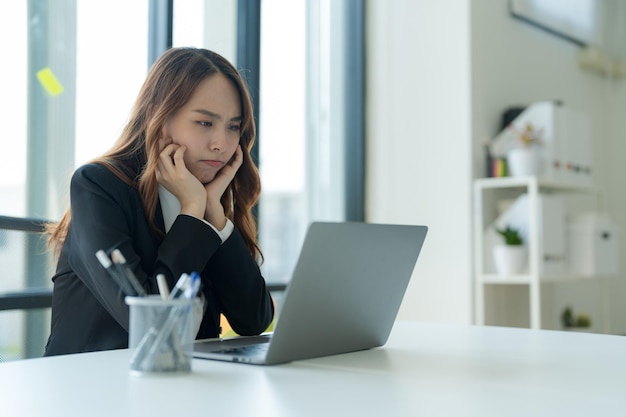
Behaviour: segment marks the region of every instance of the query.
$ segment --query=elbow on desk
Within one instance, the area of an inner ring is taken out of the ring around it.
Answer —
[[[222,318],[222,327],[224,336],[234,335],[249,336],[257,335],[272,330],[275,322],[275,306],[272,300],[264,309],[259,309],[259,313],[253,319],[237,320],[231,317],[232,323],[224,316]]]

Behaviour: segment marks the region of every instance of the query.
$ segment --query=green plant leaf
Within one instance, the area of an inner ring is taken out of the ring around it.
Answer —
[[[504,229],[500,229],[496,227],[496,232],[503,236],[506,245],[515,246],[523,245],[523,239],[518,230],[511,227],[511,226],[507,225]]]

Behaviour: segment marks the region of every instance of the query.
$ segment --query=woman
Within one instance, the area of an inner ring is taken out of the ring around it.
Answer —
[[[262,257],[256,238],[256,224],[250,212],[260,193],[259,174],[249,154],[255,137],[255,128],[249,94],[236,69],[224,58],[210,51],[191,48],[175,48],[167,51],[155,62],[140,92],[129,121],[113,148],[101,157],[77,169],[72,177],[70,189],[70,207],[58,224],[50,226],[50,244],[59,256],[54,281],[51,332],[45,351],[45,356],[127,347],[129,318],[122,291],[101,265],[94,253],[119,248],[147,293],[158,293],[156,274],[164,274],[171,289],[182,273],[200,272],[202,281],[201,291],[205,308],[197,338],[217,337],[220,333],[219,318],[222,312],[236,333],[243,335],[259,334],[272,322],[274,307],[257,263]]]

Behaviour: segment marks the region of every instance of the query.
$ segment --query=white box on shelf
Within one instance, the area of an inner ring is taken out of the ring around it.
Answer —
[[[506,157],[509,150],[515,146],[518,141],[519,132],[524,131],[528,123],[532,125],[534,130],[540,133],[541,145],[539,146],[541,157],[540,179],[575,185],[591,185],[593,181],[593,165],[591,123],[590,117],[586,114],[567,107],[557,102],[547,101],[531,104],[506,128],[494,138],[491,149],[494,156]]]
[[[538,273],[542,275],[558,275],[566,272],[566,234],[564,206],[563,199],[559,196],[538,194],[539,215],[537,220],[538,224],[539,260]],[[494,227],[503,228],[508,225],[519,230],[526,244],[528,243],[530,210],[528,195],[522,194],[485,230],[484,241],[484,252],[485,256],[484,263],[487,272],[494,271],[493,261],[491,255],[493,246],[500,243],[501,239]]]
[[[573,274],[591,277],[598,276],[611,276],[619,274],[619,227],[606,216],[595,213],[588,213],[572,219],[567,226],[568,236],[568,248],[567,255],[569,272]]]

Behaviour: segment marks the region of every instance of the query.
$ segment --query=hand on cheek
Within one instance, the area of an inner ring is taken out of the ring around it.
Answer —
[[[217,174],[213,181],[205,185],[207,196],[205,219],[216,227],[221,230],[224,226],[226,221],[223,208],[220,201],[222,196],[234,178],[238,170],[241,166],[243,162],[243,153],[240,145],[238,146],[232,158]]]
[[[184,162],[184,156],[186,147],[170,143],[164,147],[159,158],[156,175],[157,182],[162,185],[179,200],[181,207],[181,214],[187,214],[198,218],[202,218],[206,209],[206,192],[202,184],[187,168]]]

